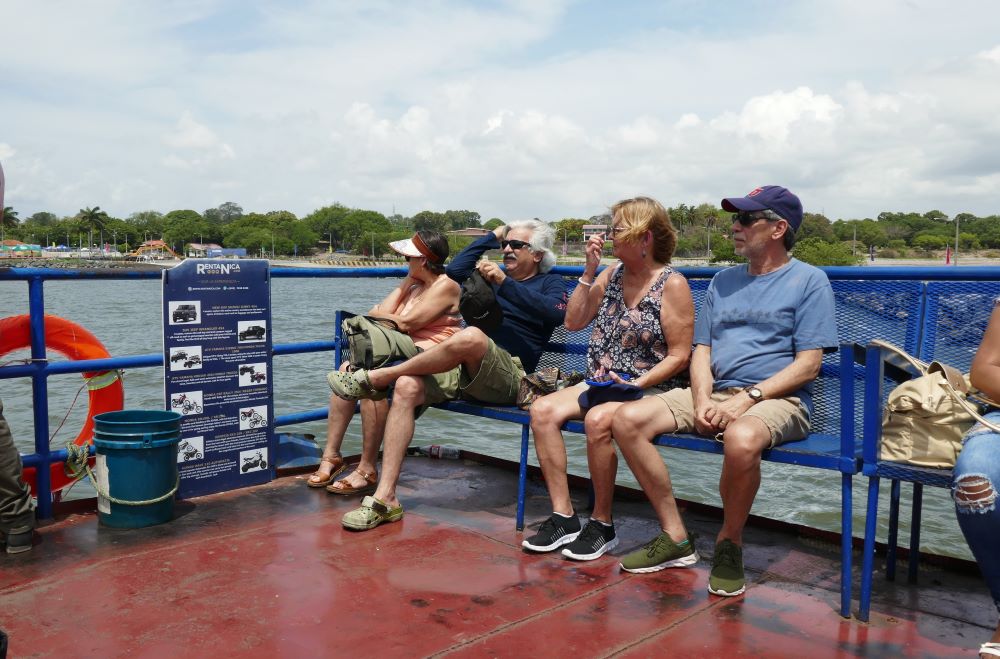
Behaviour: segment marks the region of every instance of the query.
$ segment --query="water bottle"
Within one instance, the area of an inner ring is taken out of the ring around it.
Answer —
[[[457,446],[446,444],[444,445],[435,445],[416,447],[415,452],[417,454],[437,459],[459,459],[461,456],[461,451]]]

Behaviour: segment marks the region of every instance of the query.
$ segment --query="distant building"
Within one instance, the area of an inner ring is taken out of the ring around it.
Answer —
[[[480,237],[491,232],[491,230],[482,228],[465,228],[457,230],[449,231],[446,234],[453,236]]]
[[[605,234],[605,239],[610,241],[614,239],[610,233],[608,224],[586,224],[582,226],[584,243],[592,236],[598,234]]]
[[[209,251],[215,249],[215,250],[222,249],[220,245],[212,243],[205,244],[203,243],[190,243],[187,247],[187,256],[191,258],[203,258],[207,256]]]
[[[212,258],[222,258],[226,257],[239,258],[245,258],[247,253],[245,248],[223,248],[216,246],[211,246],[207,252],[207,257]]]

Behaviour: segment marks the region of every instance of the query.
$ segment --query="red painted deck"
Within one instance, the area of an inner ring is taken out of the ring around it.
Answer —
[[[41,528],[41,542],[28,555],[0,555],[0,626],[10,637],[10,657],[298,657],[303,656],[408,657],[443,655],[470,657],[730,656],[801,657],[901,656],[946,657],[969,655],[992,631],[995,613],[984,586],[976,577],[933,570],[923,573],[920,589],[886,583],[878,576],[870,625],[838,616],[838,547],[798,535],[753,529],[747,535],[748,592],[740,598],[719,598],[706,593],[709,559],[692,568],[636,576],[619,571],[615,555],[587,563],[573,563],[556,554],[523,554],[513,522],[516,474],[470,462],[407,458],[400,492],[406,513],[403,521],[359,534],[342,529],[339,518],[358,501],[305,488],[302,477],[281,478],[269,485],[178,503],[175,521],[148,529],[120,530],[101,527],[93,514],[72,515]],[[644,501],[617,503],[618,557],[653,536],[656,526]],[[691,510],[685,515],[702,556],[710,556],[718,521]],[[528,520],[539,521],[549,510],[544,490],[537,484],[529,492]],[[577,496],[578,512],[586,508],[586,493]]]

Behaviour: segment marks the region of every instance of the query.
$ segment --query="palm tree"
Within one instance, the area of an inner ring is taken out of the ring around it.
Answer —
[[[98,205],[94,207],[81,209],[78,216],[80,220],[90,228],[89,244],[93,246],[93,235],[95,228],[102,233],[106,225],[106,221],[110,219],[107,213],[101,210]]]
[[[108,214],[101,210],[99,206],[90,208],[81,209],[78,215],[79,218],[92,229],[104,230],[105,223],[109,218]]]
[[[16,228],[19,222],[18,212],[11,207],[4,207],[2,210],[2,224],[4,228]]]

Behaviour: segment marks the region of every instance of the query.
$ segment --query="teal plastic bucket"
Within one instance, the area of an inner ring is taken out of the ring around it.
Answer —
[[[175,495],[178,482],[177,445],[180,439],[180,422],[183,415],[170,411],[148,410],[124,410],[99,414],[94,417],[94,440],[97,457],[95,475],[97,483],[99,521],[105,525],[118,528],[139,528],[167,522],[173,517]]]

